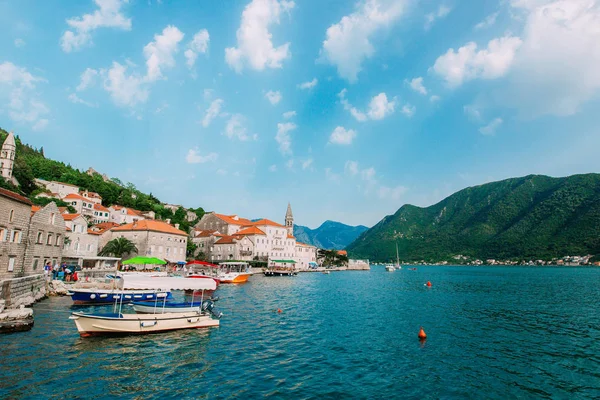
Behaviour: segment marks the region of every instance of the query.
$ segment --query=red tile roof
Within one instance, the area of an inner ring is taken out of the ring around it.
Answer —
[[[338,250],[337,253],[338,255],[342,255],[347,256],[347,251],[345,250]]]
[[[113,228],[117,226],[119,226],[119,224],[112,222],[101,222],[103,223],[99,223],[93,226],[93,228],[97,228],[99,230],[105,230]]]
[[[88,229],[87,232],[89,234],[96,235],[100,235],[105,231],[95,231],[91,229]]]
[[[227,235],[223,235],[223,237],[216,241],[215,244],[232,244],[234,243],[242,237],[238,236],[232,235],[234,236]]]
[[[292,235],[288,234],[287,237],[289,239],[294,239],[296,238]]]
[[[94,204],[94,209],[98,211],[103,211],[107,212],[109,211],[108,208],[105,207],[100,204]]]
[[[219,214],[215,213],[214,215],[228,224],[235,225],[245,226],[248,225],[252,225],[252,221],[249,220],[244,218],[240,218],[235,215],[227,215]]]
[[[32,205],[31,213],[33,214],[40,210],[41,208],[41,207],[36,205]]]
[[[88,201],[88,199],[78,194],[71,193],[64,197],[64,199],[82,200]]]
[[[264,232],[255,226],[251,226],[243,229],[237,232],[236,231],[236,235],[266,235],[265,232]]]
[[[278,227],[284,227],[284,226],[271,220],[267,219],[260,219],[260,220],[252,222],[248,225],[262,226],[266,226],[266,225]]]
[[[136,222],[123,225],[113,228],[112,229],[113,232],[126,231],[152,231],[183,236],[187,236],[187,233],[178,229],[171,225],[161,221],[151,220],[141,220]]]
[[[2,195],[11,199],[28,205],[32,205],[32,202],[27,198],[19,194],[3,188],[0,188],[0,195]]]
[[[64,220],[67,221],[71,221],[79,217],[80,217],[81,214],[75,213],[77,214],[62,214]]]

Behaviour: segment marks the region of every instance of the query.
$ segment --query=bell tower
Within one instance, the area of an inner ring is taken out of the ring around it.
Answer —
[[[288,232],[288,234],[293,236],[293,228],[294,220],[290,203],[288,203],[288,205],[285,217],[285,225]]]
[[[16,150],[16,146],[14,136],[12,132],[10,132],[2,146],[0,153],[0,174],[6,181],[12,182],[13,178],[12,174]]]

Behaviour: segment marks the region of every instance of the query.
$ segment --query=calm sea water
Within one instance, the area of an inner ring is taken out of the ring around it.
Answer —
[[[600,268],[517,268],[419,267],[417,271],[387,272],[376,266],[371,271],[303,274],[293,278],[267,278],[255,275],[247,285],[220,287],[219,309],[225,313],[219,328],[116,338],[80,338],[69,316],[70,298],[54,298],[35,305],[35,327],[28,333],[0,336],[0,398],[253,398],[257,397],[294,398],[600,398]],[[421,325],[429,337],[422,344],[416,337]],[[432,288],[423,286],[429,280]]]

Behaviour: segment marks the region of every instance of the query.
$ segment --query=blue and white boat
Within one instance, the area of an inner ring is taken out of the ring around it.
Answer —
[[[146,302],[133,302],[132,305],[135,312],[139,314],[142,313],[152,314],[159,313],[182,312],[201,312],[202,301],[188,302],[165,302],[161,301],[154,304]]]
[[[133,302],[151,302],[169,300],[173,298],[171,293],[167,291],[162,292],[154,290],[126,290],[87,289],[71,289],[68,294],[70,295],[74,303],[78,305],[92,305],[113,304],[117,301],[126,303]]]

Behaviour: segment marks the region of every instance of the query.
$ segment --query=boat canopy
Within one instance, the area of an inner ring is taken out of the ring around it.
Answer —
[[[236,261],[232,262],[222,262],[218,265],[223,266],[233,266],[244,265],[248,265],[248,262]]]
[[[214,279],[210,278],[206,278],[188,279],[176,277],[154,277],[145,275],[135,275],[123,275],[123,289],[136,289],[141,290],[146,289],[150,289],[166,291],[173,290],[216,290],[216,283]]]
[[[187,265],[199,265],[213,267],[218,267],[218,265],[211,263],[203,261],[197,260],[194,260],[187,262]]]
[[[276,263],[290,263],[294,264],[297,262],[294,260],[271,260],[271,262]]]

